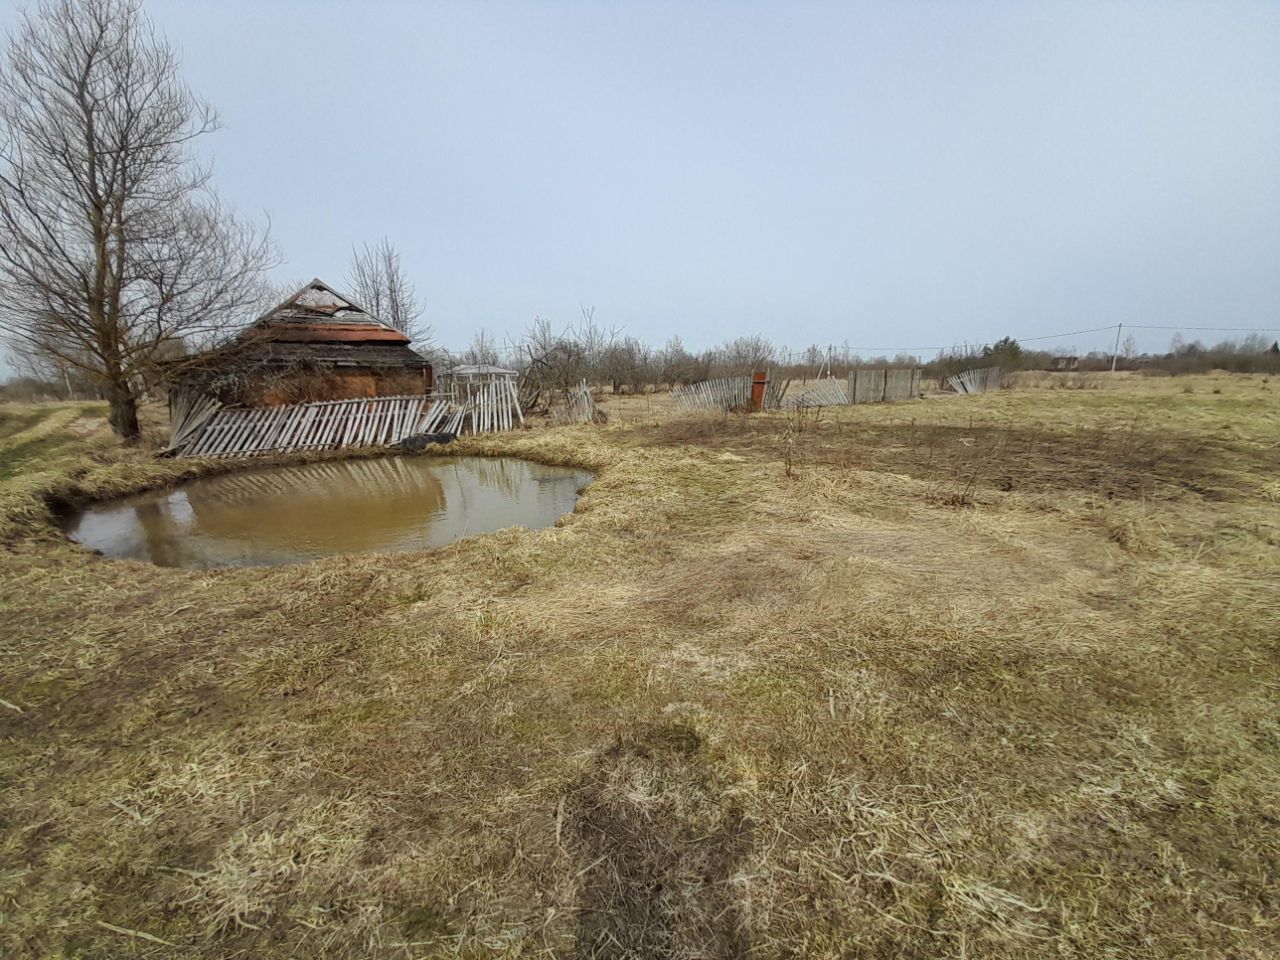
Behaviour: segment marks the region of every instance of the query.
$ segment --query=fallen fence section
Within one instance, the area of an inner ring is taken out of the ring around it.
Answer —
[[[850,401],[843,382],[833,377],[805,385],[797,392],[793,392],[787,397],[783,406],[788,409],[810,408],[814,407],[847,405]]]
[[[548,411],[549,418],[554,425],[582,424],[604,422],[606,418],[604,411],[600,409],[591,395],[587,382],[583,380],[579,386],[570,391],[566,391],[563,401],[553,404]]]
[[[217,399],[206,394],[185,390],[173,389],[169,396],[170,430],[170,441],[168,452],[178,450],[192,440],[224,406]]]
[[[672,390],[672,397],[679,412],[728,412],[734,410],[749,410],[751,406],[752,376],[720,378],[677,387]],[[790,381],[780,383],[772,379],[767,379],[763,403],[764,409],[776,409],[780,407]]]
[[[978,394],[999,389],[1001,382],[1001,370],[997,367],[971,369],[948,377],[947,384],[959,394]]]
[[[183,456],[236,457],[291,451],[389,445],[414,434],[436,431],[445,421],[449,402],[422,395],[355,399],[258,408],[218,408],[193,427],[194,416],[175,422],[169,451]]]

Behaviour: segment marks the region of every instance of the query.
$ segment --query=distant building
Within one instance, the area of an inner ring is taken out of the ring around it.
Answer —
[[[262,315],[226,346],[201,358],[183,378],[189,384],[216,395],[225,402],[264,406],[298,402],[431,393],[434,375],[430,362],[409,347],[409,338],[316,278],[280,304]]]
[[[1051,364],[1049,369],[1053,371],[1076,371],[1079,367],[1079,360],[1078,356],[1070,355],[1072,356],[1055,356],[1051,358]]]

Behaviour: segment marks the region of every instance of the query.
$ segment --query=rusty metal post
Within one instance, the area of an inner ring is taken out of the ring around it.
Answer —
[[[754,371],[751,387],[751,408],[754,412],[763,410],[767,381],[767,374],[762,371]]]

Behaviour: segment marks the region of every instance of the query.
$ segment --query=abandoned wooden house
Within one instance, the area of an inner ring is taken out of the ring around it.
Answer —
[[[282,452],[432,442],[428,437],[507,430],[524,424],[515,371],[494,367],[459,367],[447,378],[447,394],[434,394],[432,364],[408,347],[409,338],[317,279],[259,318],[225,346],[198,356],[181,358],[170,389],[170,454],[188,456],[251,456]]]
[[[266,312],[226,345],[184,365],[183,387],[218,397],[221,402],[262,406],[347,399],[430,394],[433,386],[432,364],[409,347],[409,338],[316,278],[274,308]]]

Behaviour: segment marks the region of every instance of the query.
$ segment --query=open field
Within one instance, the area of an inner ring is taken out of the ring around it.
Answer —
[[[335,558],[300,567],[183,571],[97,557],[59,537],[47,505],[140,489],[224,466],[156,460],[113,444],[94,404],[0,408],[0,955],[20,957],[1044,957],[1272,957],[1280,947],[1280,381],[1223,376],[1035,382],[991,395],[752,417],[674,418],[663,397],[609,399],[612,423],[460,440],[455,452],[511,454],[598,471],[575,513],[551,531],[501,531],[431,553]]]

